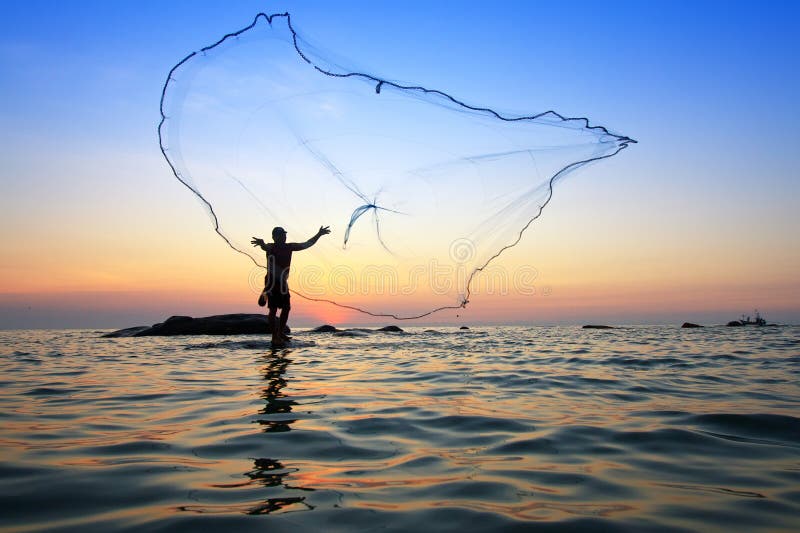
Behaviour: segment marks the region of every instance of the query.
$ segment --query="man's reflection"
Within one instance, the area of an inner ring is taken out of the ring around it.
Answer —
[[[282,355],[268,356],[266,365],[262,370],[263,378],[267,383],[260,396],[267,404],[259,411],[259,415],[269,415],[265,418],[256,419],[257,424],[263,425],[263,432],[282,432],[289,431],[291,425],[297,419],[285,419],[281,416],[291,412],[295,401],[287,398],[281,391],[287,383],[283,376],[292,360]]]
[[[263,379],[267,382],[260,396],[266,402],[263,408],[257,414],[266,416],[255,420],[262,428],[265,433],[280,432],[286,432],[291,430],[291,425],[297,420],[292,418],[284,418],[292,411],[292,407],[296,402],[290,399],[281,391],[286,386],[287,382],[284,376],[288,367],[292,362],[285,353],[266,356],[266,364],[262,370]],[[278,460],[270,458],[257,458],[251,471],[244,473],[253,481],[261,484],[265,487],[280,487],[291,490],[313,491],[314,489],[289,485],[285,478],[298,469],[287,468]],[[261,503],[249,509],[246,514],[268,514],[298,504],[305,506],[309,510],[314,507],[304,502],[305,497],[280,497],[266,499]]]

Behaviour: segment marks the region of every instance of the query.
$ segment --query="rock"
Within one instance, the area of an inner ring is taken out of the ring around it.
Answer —
[[[334,333],[339,331],[338,328],[328,324],[326,324],[318,327],[312,330],[311,331],[311,332],[320,333]]]
[[[462,326],[458,329],[463,330],[469,330],[470,328],[466,326]]]
[[[581,328],[586,329],[615,329],[611,326],[603,325],[585,325]]]
[[[189,316],[172,316],[165,320],[163,324],[172,323],[185,322],[193,320],[193,318]]]
[[[744,326],[744,325],[741,321],[735,320],[727,323],[727,326],[730,327],[737,327]]]
[[[101,335],[101,337],[110,338],[127,337],[131,337],[142,331],[146,330],[150,328],[150,326],[139,326],[135,327],[132,327],[119,330]]]
[[[357,329],[347,329],[345,330],[339,330],[333,333],[335,336],[350,337],[365,337],[370,335],[369,330]]]
[[[682,328],[702,328],[703,326],[697,324],[686,322],[684,322],[681,327]]]
[[[363,336],[377,331],[382,332],[405,332],[401,328],[395,325],[391,325],[375,330],[364,328],[349,328],[342,330],[328,324],[312,329],[311,332],[320,333],[332,333],[344,336]]]
[[[192,335],[218,335],[269,334],[271,330],[268,325],[267,315],[262,314],[228,314],[194,318],[186,316],[173,316],[161,323],[148,327],[127,328],[103,335],[103,337],[130,337],[153,336]]]

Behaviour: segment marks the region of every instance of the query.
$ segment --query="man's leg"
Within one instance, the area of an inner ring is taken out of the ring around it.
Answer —
[[[270,307],[269,309],[268,322],[269,327],[270,325],[272,336],[272,342],[274,343],[280,341],[278,321],[276,318],[277,307]]]
[[[278,329],[279,334],[282,339],[287,339],[285,332],[286,326],[287,325],[290,308],[288,306],[283,308],[282,307],[279,320],[280,324],[279,325],[279,331]]]
[[[267,303],[268,283],[268,275],[265,276],[264,284],[264,288],[261,293],[258,299],[258,305],[262,307],[264,307]]]

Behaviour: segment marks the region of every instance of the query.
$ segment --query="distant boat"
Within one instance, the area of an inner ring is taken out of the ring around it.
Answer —
[[[755,319],[752,321],[750,316],[745,316],[743,313],[741,320],[732,321],[727,324],[729,326],[747,326],[751,325],[756,326],[763,326],[768,325],[766,321],[760,314],[757,309],[755,311]]]

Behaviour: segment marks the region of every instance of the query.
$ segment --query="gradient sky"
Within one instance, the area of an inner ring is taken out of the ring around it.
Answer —
[[[251,284],[261,275],[213,234],[203,208],[170,174],[158,150],[156,131],[161,86],[169,69],[186,54],[251,21],[256,12],[291,12],[297,30],[325,51],[382,76],[441,88],[465,100],[511,111],[554,109],[566,115],[584,116],[640,141],[620,156],[582,171],[559,186],[543,218],[502,261],[507,268],[534,267],[538,273],[535,295],[477,295],[466,311],[434,317],[430,323],[638,323],[723,322],[758,308],[772,321],[800,323],[800,183],[794,161],[799,143],[800,8],[796,2],[344,2],[334,7],[328,2],[57,2],[19,1],[0,4],[0,96],[3,126],[0,132],[0,226],[4,231],[0,256],[0,328],[53,327],[122,327],[156,322],[171,314],[203,315],[230,312],[258,312]],[[295,301],[294,324],[359,323],[362,319],[333,308]]]

